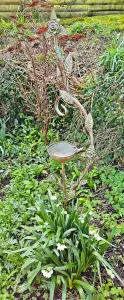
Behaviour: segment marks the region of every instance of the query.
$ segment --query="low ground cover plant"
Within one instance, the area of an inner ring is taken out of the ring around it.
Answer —
[[[78,18],[63,20],[62,21],[63,24],[71,25],[70,28],[70,30],[74,30],[76,34],[76,30],[80,31],[83,27],[87,29],[87,27],[91,27],[94,28],[95,31],[99,33],[105,33],[105,35],[107,35],[111,33],[113,31],[119,31],[124,30],[123,19],[123,15],[111,15],[107,16],[96,16],[92,17]]]

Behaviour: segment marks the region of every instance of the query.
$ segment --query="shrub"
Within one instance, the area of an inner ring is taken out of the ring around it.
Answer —
[[[24,73],[21,69],[17,68],[11,64],[11,65],[6,64],[5,66],[1,68],[0,77],[0,87],[1,85],[0,93],[1,113],[1,117],[3,117],[8,120],[10,124],[13,124],[13,122],[22,111],[23,113],[23,109],[24,103],[23,97],[19,91],[19,89],[17,84],[17,80],[18,76],[23,82],[23,77]]]
[[[70,32],[71,34],[82,33],[86,35],[87,33],[100,31],[100,26],[96,24],[94,25],[95,24],[90,25],[92,24],[85,24],[82,22],[77,22],[73,24],[70,26]]]
[[[122,111],[123,111],[123,53],[124,53],[123,49],[124,47],[122,39],[117,35],[114,40],[111,47],[115,47],[112,53],[106,51],[104,55],[100,59],[100,65],[102,65],[93,75],[92,71],[90,81],[88,75],[86,76],[82,90],[82,94],[84,98],[92,97],[93,101],[92,109],[92,113],[94,121],[94,131],[96,132],[96,136],[95,140],[96,144],[96,149],[99,153],[103,159],[104,156],[109,162],[113,160],[117,160],[121,155],[122,151],[123,137],[123,125],[124,119]]]

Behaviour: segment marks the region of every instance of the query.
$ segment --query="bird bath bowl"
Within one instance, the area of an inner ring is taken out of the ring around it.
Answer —
[[[52,159],[61,163],[62,165],[62,175],[63,187],[63,191],[65,198],[64,205],[64,209],[66,209],[67,199],[66,188],[66,184],[65,167],[65,163],[69,161],[75,154],[81,152],[83,148],[78,149],[73,145],[70,143],[63,141],[62,142],[51,144],[47,149],[49,154]]]
[[[51,144],[48,148],[48,152],[51,157],[55,160],[61,163],[64,163],[70,160],[76,152],[76,151],[75,147],[71,144],[67,142],[58,142],[60,143]]]

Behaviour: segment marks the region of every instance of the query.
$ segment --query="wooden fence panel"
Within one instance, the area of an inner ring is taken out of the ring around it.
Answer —
[[[48,0],[49,4],[53,4],[56,12],[59,18],[69,18],[85,16],[89,15],[96,15],[119,14],[124,14],[124,0]],[[24,0],[0,0],[0,16],[5,17],[3,16],[8,16],[24,10],[28,12],[32,11],[31,10],[26,4],[32,3],[30,2],[32,1]],[[40,7],[40,11],[47,17],[49,17],[49,9],[41,8]]]
[[[88,6],[88,4],[93,6],[94,5],[112,4],[112,5],[117,4],[115,5],[124,4],[124,1],[122,0],[48,0],[49,4],[58,5],[77,5],[75,4],[80,5],[87,4]],[[0,5],[9,5],[13,4],[18,5],[22,3],[24,4],[28,3],[27,4],[31,3],[31,1],[25,0],[0,0]]]

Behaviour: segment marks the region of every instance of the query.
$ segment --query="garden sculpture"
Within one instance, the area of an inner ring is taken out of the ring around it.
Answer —
[[[69,90],[69,83],[68,78],[71,74],[73,69],[73,53],[69,53],[65,59],[58,44],[58,35],[65,34],[67,33],[60,24],[60,20],[58,20],[53,9],[51,19],[48,24],[48,34],[54,36],[54,46],[58,59],[57,73],[57,77],[59,77],[62,79],[59,81],[63,82],[63,87],[59,91],[59,96],[55,103],[55,109],[58,115],[62,117],[68,113],[66,106],[61,103],[60,105],[64,112],[61,112],[59,108],[59,103],[63,101],[68,107],[73,107],[79,109],[80,113],[82,117],[85,121],[85,128],[88,134],[89,138],[89,146],[85,153],[86,167],[83,173],[84,176],[89,167],[92,162],[95,155],[94,145],[93,132],[93,119],[91,113],[88,113],[78,99],[70,94]],[[77,153],[82,152],[83,148],[79,149],[67,142],[58,142],[60,143],[51,144],[48,148],[48,152],[51,157],[62,164],[63,189],[65,197],[64,208],[66,208],[67,197],[66,192],[65,173],[65,169],[64,164],[68,161]]]

